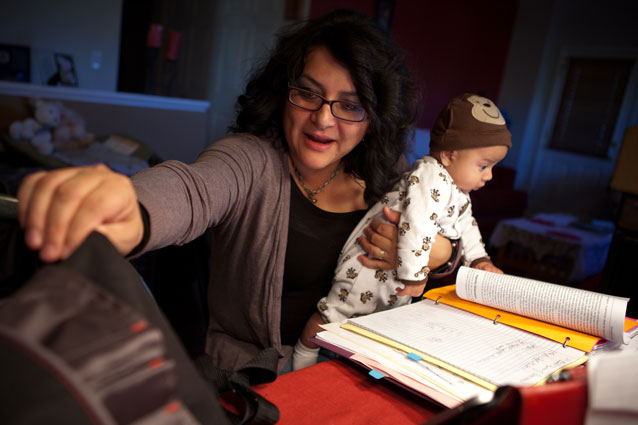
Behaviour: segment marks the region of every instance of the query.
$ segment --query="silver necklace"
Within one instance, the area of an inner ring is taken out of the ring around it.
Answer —
[[[302,177],[296,166],[292,162],[293,169],[302,187],[307,193],[310,201],[314,204],[316,204],[317,200],[315,196],[316,195],[325,189],[326,186],[334,179],[342,165],[337,166],[331,176],[318,188],[314,190],[310,189],[306,186]]]

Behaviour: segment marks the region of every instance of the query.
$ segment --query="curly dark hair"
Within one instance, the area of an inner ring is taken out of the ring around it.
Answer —
[[[336,59],[349,70],[360,100],[367,113],[370,123],[363,142],[359,144],[343,158],[344,172],[352,173],[366,182],[365,200],[370,206],[389,190],[399,177],[395,165],[406,150],[408,137],[413,130],[419,96],[418,91],[404,62],[404,54],[394,43],[385,31],[364,16],[352,11],[338,10],[324,16],[285,27],[277,36],[277,42],[268,59],[257,68],[248,82],[244,93],[238,99],[238,113],[235,124],[229,128],[233,132],[245,132],[265,137],[281,139],[288,148],[283,136],[283,115],[288,83],[297,79],[303,72],[307,53],[312,47],[322,46],[328,48]]]

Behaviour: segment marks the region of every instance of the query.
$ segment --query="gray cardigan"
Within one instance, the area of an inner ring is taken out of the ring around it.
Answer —
[[[143,251],[147,251],[173,244],[180,245],[192,240],[211,228],[212,236],[211,268],[208,301],[210,317],[206,348],[217,366],[236,370],[263,348],[273,346],[282,354],[281,366],[290,353],[291,347],[282,347],[280,339],[280,320],[282,285],[290,206],[290,176],[287,153],[270,141],[243,134],[225,137],[204,150],[193,164],[187,165],[178,161],[167,161],[157,166],[142,171],[132,178],[139,200],[148,211],[150,219],[150,240]]]

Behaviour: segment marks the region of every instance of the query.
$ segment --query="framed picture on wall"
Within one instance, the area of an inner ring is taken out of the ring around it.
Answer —
[[[550,149],[565,151],[602,158],[607,158],[613,134],[635,61],[630,58],[608,58],[570,57],[566,80],[549,145]]]
[[[30,82],[30,48],[27,46],[22,46],[6,44],[0,44],[0,80],[22,82]]]
[[[48,85],[77,86],[78,82],[77,76],[74,64],[73,58],[70,54],[55,53],[54,58],[57,72],[49,78]]]

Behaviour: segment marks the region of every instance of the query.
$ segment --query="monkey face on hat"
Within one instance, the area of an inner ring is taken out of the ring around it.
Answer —
[[[439,114],[430,132],[430,151],[446,151],[466,149],[500,145],[511,147],[511,135],[506,126],[505,119],[496,105],[490,99],[474,94],[466,93],[452,99]]]

